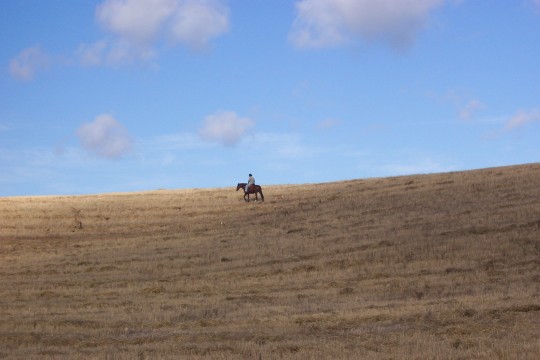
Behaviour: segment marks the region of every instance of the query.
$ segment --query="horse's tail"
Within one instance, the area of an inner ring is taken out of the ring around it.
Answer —
[[[261,196],[262,200],[263,202],[264,200],[264,196],[262,190],[262,189],[259,185],[259,192]]]

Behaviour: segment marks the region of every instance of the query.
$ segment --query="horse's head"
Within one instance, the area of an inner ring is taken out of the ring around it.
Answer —
[[[241,184],[239,182],[237,185],[236,191],[237,191],[243,188]]]

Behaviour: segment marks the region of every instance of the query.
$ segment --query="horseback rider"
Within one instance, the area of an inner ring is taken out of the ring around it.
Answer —
[[[255,179],[252,174],[249,174],[248,182],[247,183],[245,188],[245,192],[247,193],[249,192],[249,188],[251,185],[255,185]]]

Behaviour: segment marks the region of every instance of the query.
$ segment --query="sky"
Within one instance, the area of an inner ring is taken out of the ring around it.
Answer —
[[[0,2],[0,196],[69,195],[166,189],[235,187],[252,173],[260,185],[317,183],[366,178],[435,173],[538,162],[540,158],[540,0],[158,0],[4,0]]]

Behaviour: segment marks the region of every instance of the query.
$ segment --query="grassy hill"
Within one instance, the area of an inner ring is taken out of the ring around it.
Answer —
[[[466,172],[374,179],[308,185],[262,186],[266,201],[246,203],[234,188],[156,191],[107,195],[0,198],[0,358],[117,359],[150,358],[280,359],[413,358],[446,359],[534,359],[540,350],[540,163]]]

